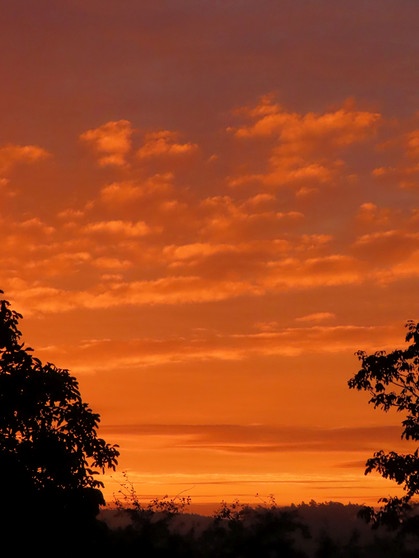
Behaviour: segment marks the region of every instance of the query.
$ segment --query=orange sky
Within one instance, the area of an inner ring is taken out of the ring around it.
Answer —
[[[348,390],[347,381],[359,368],[354,352],[403,347],[405,321],[418,318],[417,297],[419,281],[419,38],[417,32],[419,5],[411,0],[334,1],[286,0],[124,0],[5,0],[0,21],[1,71],[0,184],[2,249],[0,287],[22,316],[23,337],[41,359],[69,369],[79,380],[83,397],[102,418],[100,435],[121,447],[120,469],[105,482],[108,503],[126,473],[142,498],[182,492],[198,504],[238,498],[247,502],[273,494],[279,504],[311,500],[373,503],[395,491],[391,483],[363,474],[365,460],[377,449],[400,449],[400,416],[379,414],[367,405],[367,395]]]

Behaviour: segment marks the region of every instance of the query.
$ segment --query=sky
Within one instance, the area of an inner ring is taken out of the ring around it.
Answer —
[[[104,493],[109,506],[127,481],[144,502],[156,496],[189,496],[197,509],[233,501],[261,503],[273,495],[278,504],[333,501],[374,504],[380,497],[398,493],[393,484],[373,475],[364,476],[364,463],[377,449],[407,451],[400,439],[400,415],[373,410],[365,393],[349,390],[347,382],[360,368],[355,352],[404,348],[405,322],[418,319],[419,255],[419,6],[416,0],[124,0],[2,0],[0,11],[0,214],[1,248],[0,289],[21,315],[23,339],[43,362],[51,362],[77,376],[83,398],[102,417],[98,433],[109,443],[118,443],[121,451],[117,472],[106,475]]]

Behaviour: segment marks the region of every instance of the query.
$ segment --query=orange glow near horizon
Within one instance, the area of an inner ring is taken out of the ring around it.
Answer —
[[[181,3],[96,1],[10,5],[1,23],[2,71],[0,146],[1,252],[0,289],[21,315],[23,339],[40,359],[70,370],[79,380],[83,399],[101,416],[100,433],[108,443],[119,443],[121,454],[117,473],[105,476],[105,495],[109,505],[127,476],[140,498],[180,494],[191,497],[193,504],[210,506],[225,501],[261,502],[273,494],[279,505],[314,500],[375,504],[380,497],[396,493],[396,486],[374,475],[364,476],[364,462],[377,450],[405,449],[400,439],[400,415],[372,410],[366,395],[348,390],[347,381],[359,369],[355,352],[404,347],[405,321],[419,318],[419,129],[416,63],[419,47],[416,25],[419,6],[388,1],[385,11],[378,0],[339,6],[332,0],[313,2],[213,2],[190,0]]]

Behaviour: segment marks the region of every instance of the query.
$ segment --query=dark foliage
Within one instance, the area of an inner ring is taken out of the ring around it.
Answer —
[[[342,504],[331,502],[323,504],[310,503],[297,506],[281,507],[274,504],[251,507],[236,501],[231,504],[222,502],[218,511],[211,518],[182,513],[167,515],[158,511],[142,514],[146,510],[150,511],[149,505],[142,509],[120,509],[120,513],[127,513],[131,520],[128,526],[111,529],[106,533],[108,551],[122,558],[126,556],[144,556],[148,558],[328,558],[417,558],[419,546],[411,546],[378,527],[374,532],[356,516],[360,506]]]
[[[369,403],[385,412],[394,409],[403,414],[401,438],[414,441],[419,441],[419,323],[410,320],[406,324],[407,332],[405,340],[409,344],[407,348],[395,350],[391,352],[378,351],[368,356],[363,350],[356,353],[361,363],[361,369],[348,381],[349,388],[367,391],[370,395]],[[413,453],[399,454],[393,451],[386,453],[382,450],[376,452],[373,457],[367,460],[365,474],[375,471],[384,477],[394,481],[403,488],[405,494],[401,497],[381,498],[382,506],[378,511],[366,506],[362,511],[362,515],[366,521],[371,522],[373,526],[384,525],[403,534],[418,533],[418,519],[415,515],[416,506],[413,499],[419,493],[419,456],[417,448]]]
[[[67,532],[88,534],[93,537],[96,528],[102,529],[95,520],[101,505],[105,504],[101,490],[104,484],[95,477],[107,468],[115,469],[119,452],[116,445],[109,445],[96,434],[100,419],[82,399],[76,378],[70,375],[68,370],[58,368],[52,363],[43,364],[21,340],[21,333],[18,326],[21,315],[10,308],[9,301],[0,300],[0,486],[1,504],[4,511],[0,525],[2,541],[12,540],[15,547],[22,549],[27,546],[33,550],[36,542],[42,545],[52,544],[54,539],[62,544]],[[18,537],[15,529],[26,531],[27,537]],[[74,541],[70,537],[67,547]]]

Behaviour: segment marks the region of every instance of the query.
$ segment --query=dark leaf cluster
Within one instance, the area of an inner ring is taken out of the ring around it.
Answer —
[[[107,468],[115,469],[119,453],[117,445],[110,445],[96,433],[101,419],[82,399],[77,379],[66,370],[49,363],[44,364],[33,355],[33,350],[22,342],[18,325],[22,315],[11,309],[8,301],[2,300],[0,304],[0,490],[3,506],[9,510],[4,526],[12,525],[24,509],[27,514],[33,514],[33,525],[41,530],[40,523],[58,521],[62,524],[75,518],[93,518],[98,514],[100,506],[105,504],[101,490],[103,483],[96,477]]]
[[[361,369],[348,381],[349,388],[366,391],[370,394],[369,404],[386,412],[392,409],[403,414],[401,439],[419,441],[419,323],[409,320],[406,324],[407,333],[404,340],[410,344],[404,349],[397,349],[391,352],[379,351],[369,355],[362,350],[355,353],[361,363]],[[405,495],[401,498],[381,498],[383,508],[377,512],[367,506],[364,511],[364,518],[375,524],[385,524],[391,528],[398,529],[412,524],[412,507],[413,499],[419,492],[419,456],[417,448],[413,453],[402,454],[392,451],[387,453],[382,450],[378,451],[366,463],[365,475],[375,471],[385,478],[394,481],[403,488]]]

